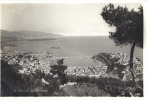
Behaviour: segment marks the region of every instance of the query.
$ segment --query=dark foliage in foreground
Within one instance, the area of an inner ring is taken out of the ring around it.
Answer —
[[[62,84],[61,80],[67,80],[62,82],[78,82],[75,88],[76,89],[71,89],[71,91],[73,90],[78,92],[81,94],[76,94],[78,95],[76,96],[84,96],[91,95],[93,94],[84,92],[81,93],[80,90],[75,90],[78,89],[82,89],[85,91],[89,91],[93,92],[97,90],[99,90],[100,91],[94,94],[93,95],[94,96],[101,96],[105,94],[107,94],[111,96],[122,96],[122,91],[123,92],[125,93],[123,96],[130,96],[129,92],[131,92],[133,94],[140,93],[141,95],[139,96],[143,96],[143,90],[138,88],[137,89],[132,87],[132,83],[131,81],[126,83],[118,79],[113,78],[109,77],[104,77],[98,78],[83,76],[65,75],[65,77],[61,76],[57,78],[53,77],[53,75],[47,74],[47,75],[43,73],[39,70],[37,70],[35,74],[27,74],[29,75],[23,74],[19,74],[17,71],[17,66],[11,66],[9,65],[5,62],[1,61],[1,71],[2,69],[1,78],[2,76],[1,81],[2,86],[1,88],[2,96],[69,96],[69,94],[65,93],[65,91],[59,89],[61,82]],[[42,83],[41,79],[44,78],[49,84]],[[142,86],[143,86],[143,82],[138,83]],[[89,89],[91,88],[88,88],[89,86],[93,88],[90,91]],[[96,90],[94,88],[95,86]]]
[[[139,88],[134,88],[132,84],[132,81],[126,82],[124,82],[118,79],[110,77],[102,77],[98,78],[90,77],[92,78],[85,76],[81,76],[69,75],[67,76],[69,81],[71,82],[84,83],[89,83],[96,84],[99,88],[100,89],[105,91],[112,96],[117,96],[122,95],[122,92],[125,92],[124,96],[126,96],[130,97],[130,96],[129,92],[133,93],[136,94],[134,93],[138,93],[142,94],[139,96],[143,96],[143,90]],[[139,82],[142,83],[144,82]]]
[[[102,97],[102,96],[105,97],[103,96],[108,97],[108,96],[111,97],[111,95],[107,92],[99,88],[99,86],[97,84],[89,83],[80,82],[76,84],[71,86],[67,86],[62,89],[64,90],[66,94],[79,97],[84,96],[86,96],[99,97],[97,96]]]
[[[53,66],[49,66],[51,67],[50,72],[54,75],[59,75],[57,77],[59,80],[61,84],[61,85],[66,84],[68,80],[66,76],[66,73],[64,72],[67,68],[67,66],[63,65],[51,65]]]
[[[58,95],[59,89],[60,84],[57,79],[52,76],[53,75],[48,74],[46,75],[40,71],[37,71],[34,75],[33,73],[31,74],[25,75],[27,74],[19,74],[17,71],[17,67],[15,66],[11,66],[6,63],[7,62],[1,61],[1,71],[2,69],[1,78],[1,86],[2,84],[1,93],[2,91],[1,95],[4,96],[53,96]],[[50,84],[43,84],[41,80],[43,78]]]

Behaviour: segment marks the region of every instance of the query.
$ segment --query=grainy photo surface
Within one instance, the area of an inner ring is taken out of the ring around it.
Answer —
[[[78,97],[85,97],[89,96],[94,97],[143,97],[143,56],[143,4],[139,3],[113,3],[110,2],[106,3],[5,3],[1,4],[1,51],[0,49],[1,57],[1,96],[4,97],[16,96],[20,97],[24,96],[41,97],[48,97],[52,96],[59,97],[67,97],[71,96]]]

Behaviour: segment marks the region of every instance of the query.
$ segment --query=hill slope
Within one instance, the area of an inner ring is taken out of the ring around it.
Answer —
[[[1,30],[1,37],[2,39],[6,38],[4,39],[8,38],[6,39],[11,38],[20,39],[24,38],[22,39],[35,38],[46,38],[52,36],[62,36],[60,35],[49,33],[34,31],[25,30],[17,31],[12,31],[12,32],[4,30]]]
[[[50,33],[43,32],[37,31],[33,31],[25,30],[21,30],[20,32],[19,30],[20,34],[21,32],[24,37],[33,38],[41,38],[53,36],[63,36],[61,35]]]

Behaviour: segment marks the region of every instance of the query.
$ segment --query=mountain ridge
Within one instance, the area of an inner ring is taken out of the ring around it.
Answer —
[[[21,38],[25,39],[30,38],[47,38],[51,36],[63,36],[61,35],[50,33],[49,33],[38,31],[22,30],[18,31],[14,31],[0,30],[1,32],[1,36],[2,40],[4,38],[13,38],[11,37],[15,38],[19,38],[17,39]]]

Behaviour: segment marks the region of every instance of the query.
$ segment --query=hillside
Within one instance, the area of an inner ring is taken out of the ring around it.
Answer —
[[[1,30],[1,38],[4,39],[14,38],[15,39],[22,39],[37,38],[46,38],[52,36],[62,36],[60,35],[49,33],[35,31],[24,30],[18,31],[12,31],[12,32],[4,30]]]
[[[17,46],[12,42],[21,41],[40,41],[53,40],[57,40],[51,37],[53,36],[62,36],[60,35],[49,33],[42,32],[32,31],[25,30],[17,31],[12,31],[12,32],[4,30],[0,30],[1,32],[0,31],[1,41],[1,49],[3,52],[3,48],[6,46]]]
[[[12,41],[16,41],[22,39],[24,38],[19,35],[15,34],[15,33],[4,30],[1,30],[1,39],[2,43],[11,42]],[[20,34],[21,34],[21,33],[20,32]]]
[[[49,33],[38,31],[32,31],[26,30],[22,30],[18,32],[22,34],[22,36],[29,38],[44,38],[52,36],[63,36],[61,35],[50,33]]]

